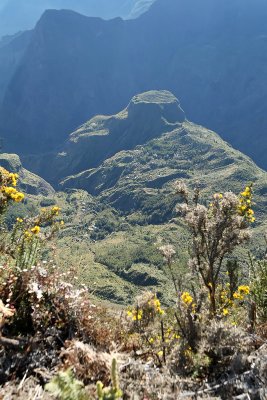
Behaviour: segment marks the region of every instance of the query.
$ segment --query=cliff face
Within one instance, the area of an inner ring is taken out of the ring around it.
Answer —
[[[9,83],[19,64],[30,41],[31,32],[23,32],[25,33],[15,35],[11,37],[7,37],[0,41],[0,106],[3,99]]]
[[[31,42],[9,86],[3,105],[1,119],[1,133],[6,130],[7,148],[17,148],[22,153],[42,152],[48,149],[53,149],[66,138],[68,133],[93,113],[100,113],[101,108],[108,111],[113,107],[103,107],[103,99],[105,91],[115,93],[114,83],[110,82],[111,89],[108,89],[106,73],[107,68],[114,70],[114,66],[108,67],[104,59],[109,55],[112,59],[112,50],[107,43],[111,41],[116,42],[123,34],[124,23],[120,19],[106,21],[96,18],[87,18],[70,11],[59,12],[55,11],[46,11],[33,33]]]
[[[6,149],[26,154],[55,150],[61,147],[71,131],[95,114],[115,114],[137,93],[153,89],[167,89],[172,91],[181,101],[189,119],[215,130],[234,146],[252,157],[260,165],[267,168],[266,159],[267,144],[265,132],[267,125],[266,109],[267,99],[267,86],[263,84],[267,79],[267,30],[266,26],[267,6],[264,0],[202,0],[157,0],[148,11],[135,20],[125,21],[118,19],[106,21],[95,18],[87,18],[68,11],[50,11],[45,13],[35,28],[31,42],[5,94],[0,121],[0,136],[6,136]]]

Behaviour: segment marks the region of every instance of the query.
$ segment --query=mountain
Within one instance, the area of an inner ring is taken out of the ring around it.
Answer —
[[[109,19],[117,17],[130,18],[136,17],[147,10],[154,0],[22,0],[0,0],[3,2],[0,6],[0,37],[6,35],[12,35],[19,31],[29,30],[33,28],[44,11],[48,9],[70,9],[85,15],[101,17],[105,19]]]
[[[54,185],[58,184],[59,180],[68,175],[76,173],[86,169],[98,166],[104,161],[121,150],[132,149],[162,134],[173,126],[182,123],[185,118],[184,112],[181,108],[177,99],[169,91],[151,91],[134,96],[126,108],[117,114],[112,116],[97,115],[81,126],[70,135],[68,140],[57,155],[41,155],[29,157],[25,157],[25,163],[33,170],[41,174]]]
[[[176,205],[180,199],[175,192],[174,181],[183,179],[191,188],[198,184],[206,200],[213,192],[233,190],[238,194],[249,181],[254,182],[257,220],[252,248],[257,247],[262,243],[266,226],[266,215],[267,173],[255,165],[250,159],[231,147],[214,132],[188,121],[178,99],[171,93],[165,90],[145,92],[134,96],[122,111],[112,116],[95,116],[72,133],[59,154],[38,155],[26,160],[27,169],[33,169],[57,182],[61,178],[60,191],[56,193],[47,193],[44,199],[38,196],[38,204],[52,200],[61,207],[65,228],[60,234],[55,262],[65,271],[66,266],[73,265],[80,282],[88,286],[88,290],[100,298],[119,303],[129,303],[143,289],[156,291],[163,301],[173,300],[173,292],[163,259],[157,248],[160,243],[173,243],[180,260],[173,266],[180,275],[184,273],[188,255],[188,234],[182,222],[177,220]],[[18,156],[1,155],[0,164],[13,171],[21,171]],[[9,163],[4,165],[6,157]],[[66,177],[67,172],[73,174]]]
[[[113,116],[95,116],[72,133],[62,150],[55,158],[46,154],[39,170],[49,174],[51,179],[72,171],[79,171],[63,179],[60,184],[59,203],[63,211],[66,229],[60,239],[58,263],[63,267],[70,264],[77,266],[77,275],[97,296],[116,302],[127,302],[144,288],[156,291],[164,300],[173,299],[172,287],[165,269],[163,260],[157,249],[159,243],[173,243],[180,260],[173,267],[182,276],[188,257],[187,253],[189,237],[184,225],[177,217],[175,206],[180,200],[175,191],[175,180],[184,180],[191,189],[196,185],[200,188],[205,201],[212,193],[231,190],[238,194],[248,182],[253,182],[255,191],[255,209],[257,221],[253,236],[252,249],[258,248],[263,242],[263,233],[266,228],[266,214],[267,173],[256,166],[251,159],[234,149],[212,131],[188,121],[177,99],[169,91],[149,91],[133,97],[125,109]],[[35,162],[40,162],[40,157],[36,157]]]
[[[62,188],[67,189],[73,188],[86,190],[101,201],[124,213],[143,212],[150,223],[162,223],[170,218],[178,200],[173,191],[173,184],[178,179],[184,179],[192,186],[199,185],[204,193],[210,193],[222,190],[240,191],[245,182],[253,182],[260,196],[257,202],[258,209],[263,210],[267,203],[263,196],[267,191],[267,174],[259,168],[247,157],[230,146],[215,133],[203,127],[187,121],[177,99],[167,91],[151,91],[134,97],[127,108],[113,117],[96,116],[72,134],[62,156],[67,170],[81,171],[62,180]],[[117,152],[119,147],[125,150]],[[57,165],[52,169],[58,169]]]
[[[266,154],[267,144],[265,132],[267,124],[266,109],[267,87],[264,83],[267,79],[267,30],[266,25],[267,5],[264,0],[183,0],[157,0],[146,13],[134,20],[125,21],[118,19],[108,21],[85,17],[70,11],[46,11],[33,31],[30,43],[6,90],[0,115],[0,135],[5,137],[6,151],[17,151],[22,155],[59,149],[67,138],[69,132],[92,116],[98,114],[115,114],[137,93],[153,89],[168,89],[178,96],[187,112],[189,119],[216,131],[235,147],[252,157],[260,166],[267,168]]]

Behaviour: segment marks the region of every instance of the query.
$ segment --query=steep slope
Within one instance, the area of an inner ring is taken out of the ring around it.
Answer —
[[[104,61],[108,53],[111,60],[114,46],[108,48],[107,53],[103,53],[102,46],[106,48],[112,36],[115,43],[123,36],[124,21],[118,19],[107,21],[95,18],[88,18],[70,11],[46,11],[33,33],[31,42],[27,49],[22,61],[15,74],[6,93],[1,114],[1,124],[0,135],[6,137],[9,145],[6,150],[17,149],[21,153],[29,153],[53,149],[66,138],[68,132],[85,120],[88,115],[99,113],[103,105],[103,96],[108,87],[102,78],[107,67]],[[15,109],[11,105],[12,97],[16,104]],[[114,84],[111,80],[110,85],[114,91]],[[101,98],[97,99],[102,92]],[[129,59],[126,63],[130,63]]]
[[[98,197],[107,204],[129,214],[137,211],[142,212],[151,223],[166,221],[172,214],[174,206],[177,200],[173,190],[173,184],[178,179],[186,179],[191,186],[199,185],[205,193],[209,193],[221,190],[233,190],[238,192],[246,182],[254,182],[259,195],[267,194],[267,174],[259,168],[247,157],[227,144],[215,133],[203,127],[186,121],[177,99],[167,91],[154,91],[135,96],[126,110],[114,117],[95,117],[70,136],[69,151],[64,154],[66,168],[76,170],[81,169],[79,173],[63,180],[62,185],[64,189],[75,188],[87,190],[91,194]],[[143,141],[133,149],[121,151],[103,162],[96,168],[92,168],[92,164],[99,164],[101,157],[97,159],[101,147],[106,148],[109,136],[112,141],[107,145],[110,151],[115,152],[116,144],[111,150],[111,142],[114,146],[114,132],[119,140],[126,150],[125,143],[129,145],[129,138],[133,137],[132,148],[138,143],[138,135],[143,122],[142,115],[146,117],[148,130],[144,124],[141,134]],[[258,200],[258,208],[263,211],[267,201],[261,196]],[[136,106],[138,118],[131,118],[131,112]],[[113,135],[108,133],[111,125]],[[87,170],[82,170],[87,163]],[[125,130],[125,123],[128,117],[128,121]],[[151,121],[156,122],[155,126]]]
[[[111,19],[119,16],[125,18],[133,18],[138,16],[147,10],[154,0],[22,0],[6,0],[4,4],[0,4],[0,37],[4,35],[11,34],[21,31],[32,29],[42,14],[47,9],[70,9],[85,15],[101,17],[105,19]]]
[[[267,169],[266,158],[267,144],[265,132],[267,125],[266,113],[267,87],[264,83],[267,79],[267,30],[266,25],[267,5],[264,0],[187,0],[157,0],[147,12],[135,20],[125,21],[118,19],[110,21],[88,18],[69,12],[49,11],[42,17],[33,34],[31,43],[6,93],[1,114],[0,135],[6,135],[10,150],[28,154],[39,151],[52,150],[67,138],[67,133],[96,113],[115,114],[136,93],[152,89],[168,89],[178,96],[187,112],[189,119],[215,130],[236,147],[254,158],[257,163]]]
[[[29,43],[31,32],[23,32],[25,33],[18,34],[11,37],[6,37],[0,41],[0,104],[1,104],[7,87],[16,69],[19,64],[26,49]]]

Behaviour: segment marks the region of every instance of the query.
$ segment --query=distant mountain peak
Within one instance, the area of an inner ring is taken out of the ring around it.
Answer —
[[[133,97],[128,106],[129,117],[134,117],[140,116],[140,113],[145,113],[149,118],[149,116],[163,118],[170,123],[184,122],[185,118],[184,110],[183,111],[177,98],[170,92],[166,90],[152,90],[137,95]]]
[[[178,102],[177,98],[170,92],[166,90],[152,90],[150,91],[144,92],[140,94],[138,94],[132,98],[131,103],[137,104],[140,103],[146,103],[165,104]]]

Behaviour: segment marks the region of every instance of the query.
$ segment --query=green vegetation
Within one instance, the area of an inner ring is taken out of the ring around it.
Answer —
[[[59,372],[57,376],[55,376],[47,385],[46,383],[45,389],[49,392],[56,398],[60,400],[86,400],[87,398],[84,391],[84,387],[83,383],[77,380],[72,373],[71,369]]]
[[[79,282],[81,275],[80,266],[72,263],[72,259],[65,260],[60,241],[69,239],[64,230],[60,233],[61,219],[59,206],[43,209],[33,218],[17,218],[15,225],[9,230],[2,230],[1,259],[4,263],[0,275],[0,384],[10,382],[11,377],[18,380],[25,376],[38,379],[39,373],[48,395],[61,400],[117,399],[130,398],[134,394],[142,398],[145,394],[160,399],[160,390],[177,397],[176,387],[182,395],[189,383],[195,392],[207,381],[210,393],[224,397],[229,388],[242,394],[248,389],[257,394],[264,393],[266,385],[261,347],[266,333],[266,264],[264,259],[251,260],[251,274],[245,278],[238,271],[241,260],[229,258],[239,246],[249,239],[249,225],[255,222],[253,207],[252,186],[248,186],[237,196],[230,192],[216,193],[205,207],[197,188],[191,199],[187,187],[182,183],[177,183],[176,188],[186,203],[177,205],[189,230],[186,240],[189,245],[189,263],[183,265],[180,252],[179,229],[169,226],[155,226],[159,240],[153,243],[154,237],[148,226],[131,228],[131,241],[125,249],[124,238],[129,238],[129,231],[118,232],[92,244],[98,259],[116,276],[131,276],[131,286],[140,286],[140,278],[145,289],[126,310],[95,305],[86,284]],[[0,209],[3,217],[11,203],[23,201],[24,195],[17,188],[18,175],[0,168]],[[92,211],[96,205],[84,191],[70,194],[68,201],[77,205],[78,198],[83,208],[91,205],[89,219],[96,216]],[[59,232],[59,257],[55,257],[57,244],[48,245],[55,232]],[[75,207],[76,224],[81,215],[79,207]],[[48,263],[43,258],[47,250],[51,258]],[[0,396],[11,386],[0,387]],[[228,382],[224,377],[230,374],[236,378]],[[176,236],[175,247],[167,243]],[[257,342],[251,340],[251,332],[257,335]],[[59,259],[68,266],[66,270],[58,263]],[[118,363],[130,360],[119,370]],[[153,372],[153,385],[147,377]],[[61,203],[66,202],[66,197],[60,195]],[[136,235],[142,231],[142,240]],[[38,385],[38,389],[42,394],[44,389]],[[154,274],[148,269],[154,266]],[[19,384],[17,394],[24,383]],[[155,291],[158,284],[161,290]],[[30,392],[26,390],[26,399]],[[83,218],[86,227],[88,222]]]

